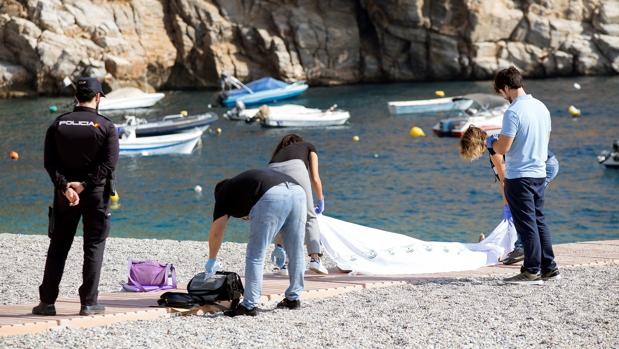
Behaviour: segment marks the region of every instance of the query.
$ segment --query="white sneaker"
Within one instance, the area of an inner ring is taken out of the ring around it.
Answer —
[[[288,270],[286,265],[285,265],[281,268],[275,267],[272,269],[272,273],[276,275],[288,276]]]
[[[309,263],[309,269],[319,274],[326,275],[328,274],[328,270],[322,265],[319,259],[318,260],[314,259],[311,259]]]

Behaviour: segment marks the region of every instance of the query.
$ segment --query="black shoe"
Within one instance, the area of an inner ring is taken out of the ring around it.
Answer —
[[[257,307],[254,307],[250,309],[248,309],[243,306],[239,304],[235,309],[232,309],[224,311],[224,315],[230,317],[240,316],[244,315],[245,316],[256,316],[257,314]]]
[[[55,305],[53,304],[49,304],[41,302],[36,306],[32,309],[32,314],[37,315],[52,316],[56,315]]]
[[[524,260],[524,250],[522,247],[518,247],[508,254],[508,256],[501,262],[505,265],[510,265]]]
[[[508,284],[519,284],[538,285],[542,285],[544,282],[542,278],[540,273],[531,273],[527,271],[524,271],[512,277],[506,278],[503,281]]]
[[[553,269],[553,270],[542,273],[541,278],[545,281],[549,281],[560,280],[561,278],[561,276],[558,268]]]
[[[98,304],[94,304],[96,305],[83,305],[81,306],[79,315],[86,316],[101,314],[105,313],[105,306]]]
[[[300,308],[301,304],[300,300],[296,300],[292,301],[287,299],[288,298],[285,298],[277,304],[277,308],[281,309],[284,308],[292,309],[296,309]]]

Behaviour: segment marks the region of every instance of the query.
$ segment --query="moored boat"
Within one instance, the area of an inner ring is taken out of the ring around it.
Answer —
[[[472,100],[462,99],[457,99],[460,97],[446,97],[442,98],[438,98],[425,100],[395,101],[388,102],[388,109],[391,114],[422,114],[464,109],[472,104]]]
[[[255,121],[259,122],[266,127],[313,127],[336,126],[345,124],[350,117],[349,111],[338,109],[336,104],[325,111],[315,108],[309,108],[299,105],[288,104],[279,106],[268,106],[264,105],[259,108],[240,110],[240,117],[251,123]]]
[[[483,100],[496,100],[502,98],[497,96],[488,94],[476,93],[453,97],[447,97],[422,100],[400,101],[394,101],[388,102],[388,107],[391,114],[428,114],[440,112],[446,112],[453,111],[458,112],[463,111],[470,107],[475,105],[476,101]]]
[[[100,111],[108,110],[133,109],[142,108],[150,108],[160,100],[165,97],[165,93],[146,93],[139,89],[131,87],[126,88],[121,88],[106,94],[106,96],[100,100],[99,109]]]
[[[127,128],[121,135],[119,141],[121,155],[141,155],[146,156],[151,155],[174,154],[190,154],[200,141],[203,131],[198,129],[188,132],[165,135],[142,137],[136,137],[134,130]]]
[[[185,132],[196,129],[206,131],[212,123],[216,121],[218,118],[216,114],[211,112],[193,115],[187,115],[183,112],[180,113],[164,116],[161,121],[150,122],[142,118],[138,118],[134,116],[125,116],[125,123],[117,126],[120,127],[125,127],[134,126],[137,137],[162,135]]]
[[[224,75],[222,78],[222,85],[226,86],[229,85],[236,87],[233,89],[225,90],[220,93],[219,97],[220,103],[227,107],[233,107],[239,101],[247,105],[263,104],[295,97],[306,91],[309,86],[303,81],[288,83],[269,77],[262,78],[251,82],[247,84],[244,84],[234,77]]]
[[[509,105],[507,101],[498,96],[477,94],[479,95],[469,95],[471,100],[473,100],[473,104],[458,116],[443,119],[433,126],[433,132],[440,137],[446,136],[457,137],[461,137],[472,124],[484,130],[489,134],[495,134],[499,133],[502,127],[503,114],[507,109]]]
[[[615,140],[613,144],[613,151],[602,151],[597,157],[598,162],[609,168],[619,168],[619,140]]]

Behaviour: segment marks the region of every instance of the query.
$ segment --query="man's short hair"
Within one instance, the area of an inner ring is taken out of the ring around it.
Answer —
[[[494,81],[494,88],[496,93],[505,88],[506,87],[513,89],[517,89],[523,87],[523,78],[520,72],[516,67],[513,66],[506,69],[500,70],[496,75]]]
[[[88,90],[84,91],[85,90],[78,90],[75,96],[77,100],[81,103],[89,102],[96,96],[97,92],[92,91]]]

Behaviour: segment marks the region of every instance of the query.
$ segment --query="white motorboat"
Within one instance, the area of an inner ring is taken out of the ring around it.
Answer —
[[[613,144],[613,148],[612,152],[610,151],[603,151],[596,157],[599,163],[604,165],[609,168],[619,168],[619,140],[615,140]]]
[[[233,120],[244,120],[249,123],[256,121],[267,127],[312,127],[337,126],[345,124],[350,117],[350,112],[338,109],[336,104],[325,111],[315,108],[309,108],[299,105],[288,104],[279,106],[270,106],[264,105],[259,108],[243,109],[242,106],[238,106],[223,116]]]
[[[458,112],[463,111],[472,106],[476,100],[483,99],[499,99],[502,97],[486,94],[475,93],[460,96],[439,98],[423,100],[397,101],[388,102],[388,107],[391,114],[429,114],[439,112],[448,112],[453,111]]]
[[[138,137],[135,136],[135,129],[129,128],[125,128],[119,139],[120,151],[120,155],[141,155],[146,156],[151,155],[174,154],[188,154],[192,153],[197,144],[200,142],[203,131],[199,129],[195,129],[191,131],[187,132],[156,136]]]
[[[484,130],[489,134],[498,134],[502,127],[503,114],[509,106],[508,102],[500,97],[489,95],[479,95],[474,97],[473,104],[458,116],[443,119],[433,126],[433,132],[440,137],[446,136],[457,137],[461,137],[471,125],[478,127]]]
[[[106,110],[133,109],[142,108],[147,108],[151,107],[166,95],[163,93],[146,93],[139,89],[131,87],[126,88],[121,88],[108,93],[105,97],[101,99],[99,106],[99,110],[103,111]]]
[[[136,127],[135,132],[137,137],[165,135],[169,134],[185,132],[196,129],[206,131],[212,123],[218,119],[217,114],[210,112],[193,115],[189,115],[184,111],[178,114],[174,114],[163,117],[161,121],[150,122],[145,119],[132,116],[125,116],[126,122],[116,126],[121,128],[132,127]]]
[[[419,114],[441,112],[465,109],[473,102],[471,100],[457,99],[459,97],[445,97],[443,98],[438,98],[425,100],[395,101],[388,102],[388,109],[391,114]]]

